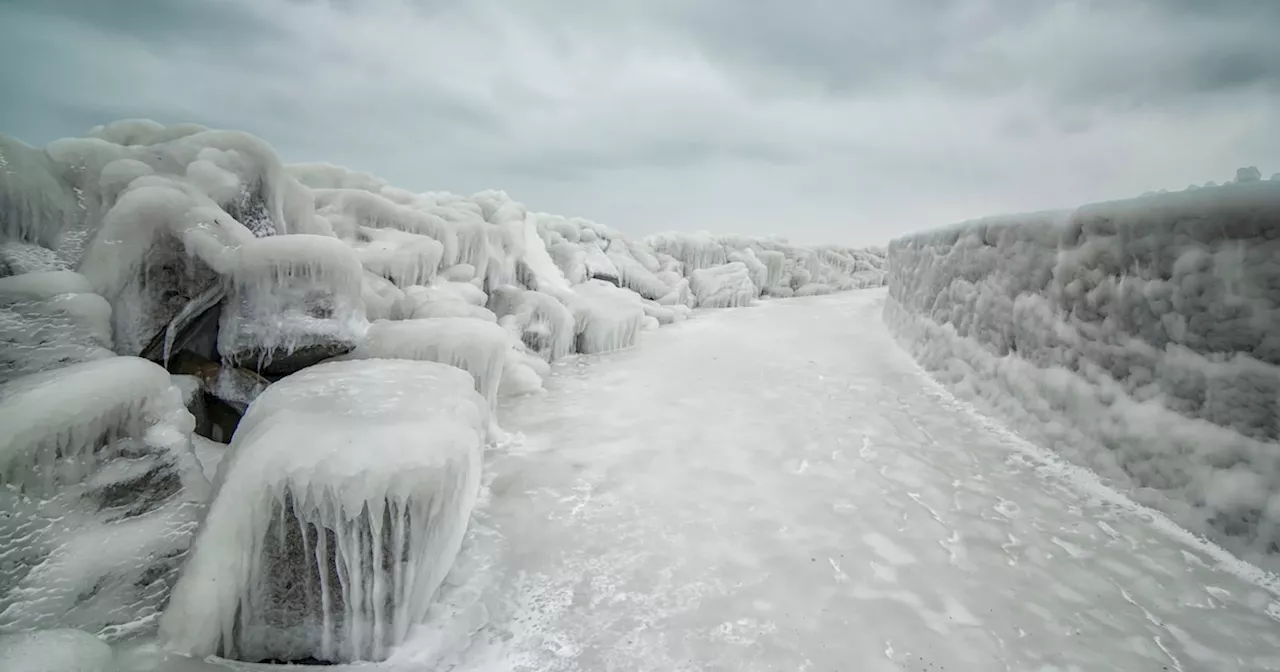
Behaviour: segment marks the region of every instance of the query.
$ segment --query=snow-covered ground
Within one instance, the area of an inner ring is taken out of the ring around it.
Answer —
[[[880,318],[885,292],[869,290],[708,313],[655,333],[639,348],[558,363],[543,395],[505,400],[499,411],[511,438],[486,456],[484,491],[460,558],[430,621],[382,669],[523,670],[1183,670],[1246,671],[1280,669],[1280,584],[1100,485],[1097,480],[1020,440],[950,396],[897,347]],[[198,662],[159,669],[210,669]]]

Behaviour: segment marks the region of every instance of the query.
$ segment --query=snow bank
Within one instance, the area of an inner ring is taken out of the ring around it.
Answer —
[[[884,315],[901,340],[936,377],[1010,421],[1019,431],[1125,487],[1140,501],[1163,510],[1194,531],[1210,534],[1237,551],[1253,556],[1280,550],[1280,231],[1280,183],[1250,182],[1085,206],[1068,213],[1041,213],[980,220],[898,239],[890,247],[890,296]]]
[[[431,362],[364,360],[324,363],[280,380],[255,400],[240,425],[221,468],[219,488],[161,623],[161,635],[173,651],[196,656],[215,654],[250,661],[269,659],[344,661],[382,659],[423,617],[457,554],[479,486],[481,452],[487,439],[489,407],[474,390],[472,378],[456,368]]]

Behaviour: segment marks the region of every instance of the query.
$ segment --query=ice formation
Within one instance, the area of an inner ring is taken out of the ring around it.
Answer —
[[[1259,554],[1280,550],[1280,342],[1275,334],[1280,321],[1280,225],[1280,184],[1245,180],[1235,184],[1085,206],[1071,212],[1030,214],[980,220],[898,239],[890,247],[890,297],[884,316],[906,346],[940,379],[1010,421],[1023,433],[1129,489],[1138,500],[1163,510],[1194,531],[1208,533],[1240,553]]]
[[[711,308],[723,308],[749,305],[758,296],[759,290],[752,282],[748,268],[743,262],[731,262],[722,265],[697,269],[691,274],[690,281],[691,291],[697,296],[698,307]]]
[[[6,513],[0,520],[0,631],[18,631],[36,628],[75,627],[113,639],[145,631],[164,603],[209,491],[188,439],[194,423],[168,373],[159,365],[134,357],[115,357],[28,375],[0,386],[0,509]]]
[[[118,639],[152,628],[208,494],[202,470],[238,473],[206,528],[207,538],[272,538],[290,520],[288,553],[274,547],[271,562],[284,562],[303,545],[337,540],[314,532],[325,524],[350,547],[321,559],[343,575],[326,576],[332,602],[295,623],[247,585],[287,588],[261,572],[277,566],[238,556],[220,566],[214,540],[191,570],[169,626],[184,649],[289,657],[302,648],[319,658],[377,657],[398,636],[387,618],[353,603],[350,620],[340,618],[347,601],[370,598],[361,586],[381,575],[345,564],[377,549],[368,530],[393,528],[376,515],[358,535],[359,501],[318,499],[297,480],[307,475],[311,404],[335,403],[343,391],[307,388],[329,402],[311,401],[298,382],[340,366],[358,382],[388,357],[444,362],[482,396],[423,397],[422,415],[376,430],[390,444],[407,438],[395,429],[426,422],[440,405],[480,398],[488,423],[497,396],[537,393],[555,361],[575,353],[599,354],[634,346],[644,331],[684,320],[695,306],[734,305],[806,286],[846,289],[875,284],[884,276],[884,254],[831,246],[796,246],[780,239],[676,233],[638,240],[586,219],[532,212],[501,190],[466,195],[401,190],[371,175],[327,164],[284,165],[268,144],[245,133],[124,119],[38,149],[0,135],[0,427],[0,478],[9,479],[5,505],[22,511],[0,535],[23,540],[19,560],[1,559],[0,621],[20,628],[74,625]],[[354,487],[383,477],[376,465],[352,462],[341,488],[407,509],[405,490],[388,494]],[[397,408],[425,392],[392,387],[368,392],[363,403]],[[432,564],[406,605],[418,615],[442,570]],[[199,602],[213,575],[236,580],[216,601]],[[196,614],[210,604],[220,610],[215,632],[202,630]],[[272,464],[271,474],[236,472],[240,453],[248,464]],[[267,438],[297,432],[281,445],[300,447],[270,451]],[[361,425],[334,417],[334,438]],[[312,495],[284,509],[284,492]],[[407,372],[432,365],[401,361]],[[264,547],[231,547],[250,556]],[[372,423],[379,410],[361,409]]]
[[[478,488],[481,451],[487,439],[489,409],[466,372],[443,364],[397,360],[359,360],[319,364],[277,382],[253,403],[239,427],[220,472],[218,490],[161,623],[161,635],[172,650],[196,656],[215,654],[246,660],[377,660],[402,641],[411,626],[421,621],[457,553]]]
[[[13,634],[0,634],[0,661],[4,661],[6,672],[117,672],[111,647],[93,635],[75,629],[57,629]]]
[[[495,408],[498,388],[511,341],[507,331],[495,323],[474,319],[451,317],[375,322],[370,326],[366,338],[349,357],[355,359],[396,359],[437,362],[456,367],[473,375],[475,388],[488,402],[491,409]]]

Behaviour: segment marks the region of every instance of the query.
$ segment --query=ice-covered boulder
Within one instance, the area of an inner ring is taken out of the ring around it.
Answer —
[[[646,317],[641,297],[633,292],[619,288],[607,282],[595,280],[574,287],[571,295],[566,298],[576,324],[575,351],[585,354],[598,354],[631,347],[638,341]]]
[[[82,631],[71,629],[56,629],[20,633],[0,634],[0,667],[7,672],[117,672],[113,652],[110,646],[97,637]]]
[[[459,368],[473,376],[475,388],[486,400],[493,409],[496,405],[496,397],[511,339],[507,331],[494,322],[466,318],[446,317],[397,321],[379,321],[370,325],[366,338],[348,357],[352,359],[396,359],[437,362]]]
[[[753,284],[747,266],[741,262],[732,262],[722,265],[695,270],[690,277],[690,287],[700,308],[724,308],[750,305],[759,294],[759,289]]]
[[[115,356],[112,350],[111,306],[105,299],[93,292],[86,278],[69,270],[31,273],[0,278],[0,383],[25,375],[85,361],[91,361]]]
[[[368,325],[362,297],[365,272],[354,250],[339,240],[317,235],[291,235],[251,240],[243,246],[233,272],[234,286],[222,313],[217,343],[222,358],[269,375],[285,375],[320,361],[351,351],[363,338]]]
[[[0,512],[0,550],[0,631],[74,627],[114,640],[147,630],[164,602],[208,495],[208,485],[192,452],[189,437],[195,423],[167,372],[156,364],[134,357],[114,357],[30,375],[0,385]]]
[[[499,317],[499,322],[511,325],[516,338],[530,350],[549,362],[570,354],[573,350],[576,331],[575,319],[571,310],[553,296],[539,291],[525,290],[512,286],[504,286],[493,289],[488,306]]]
[[[435,362],[375,359],[321,363],[277,382],[253,403],[236,434],[221,470],[217,492],[160,625],[166,647],[191,656],[219,655],[242,660],[297,660],[346,661],[383,659],[422,620],[458,552],[479,487],[481,455],[489,426],[488,407],[467,372]]]

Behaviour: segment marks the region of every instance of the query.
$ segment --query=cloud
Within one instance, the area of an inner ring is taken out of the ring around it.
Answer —
[[[1204,5],[1190,0],[1120,3],[1001,0],[943,3],[932,0],[598,0],[511,0],[140,0],[121,8],[87,0],[50,0],[0,8],[0,62],[24,64],[0,74],[8,103],[0,110],[0,130],[39,144],[114,118],[139,116],[249,130],[272,142],[288,160],[326,160],[377,174],[416,190],[504,188],[536,209],[587,216],[638,234],[674,227],[784,234],[799,240],[882,241],[900,232],[992,212],[1066,205],[1229,177],[1240,164],[1280,170],[1280,51],[1271,35],[1280,23],[1280,4],[1239,0]]]

